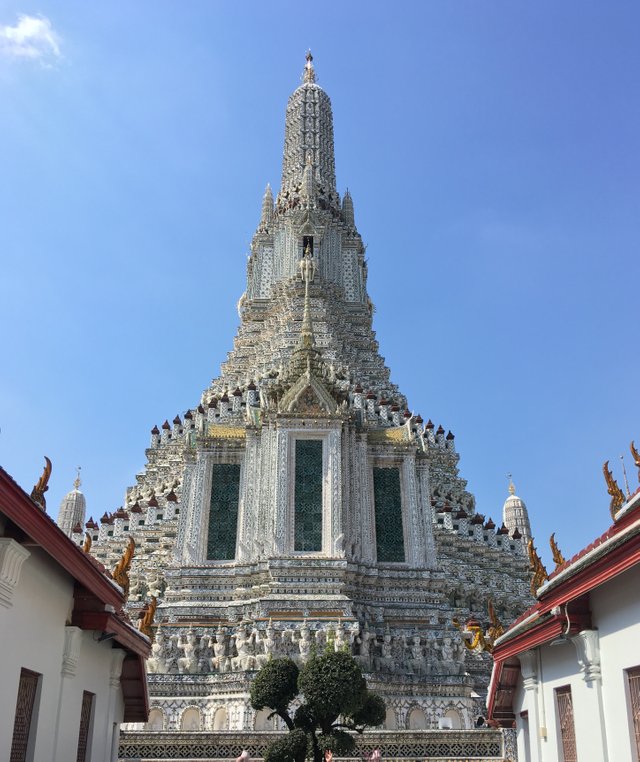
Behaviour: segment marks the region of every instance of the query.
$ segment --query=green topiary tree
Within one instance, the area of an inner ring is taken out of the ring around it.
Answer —
[[[368,690],[359,665],[349,653],[328,651],[321,655],[313,655],[300,671],[289,658],[270,660],[258,673],[251,687],[251,705],[258,710],[267,707],[283,719],[290,731],[288,736],[272,743],[265,756],[265,762],[303,762],[306,757],[312,755],[315,762],[321,762],[325,750],[329,749],[336,755],[345,756],[353,750],[355,741],[350,731],[362,733],[366,727],[382,724],[385,716],[385,705],[382,698]],[[294,698],[301,694],[302,702],[292,717],[289,707]]]

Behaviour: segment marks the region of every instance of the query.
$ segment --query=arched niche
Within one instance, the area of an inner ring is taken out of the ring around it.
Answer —
[[[157,708],[152,708],[149,713],[147,724],[147,729],[153,731],[162,731],[164,726],[164,715],[161,709]]]
[[[395,711],[391,708],[387,708],[386,710],[384,722],[384,729],[389,730],[395,730],[398,728],[397,724],[397,720]]]
[[[200,709],[192,707],[186,709],[183,713],[181,719],[181,729],[188,731],[197,731],[201,729],[201,718]]]
[[[219,707],[215,712],[213,719],[213,730],[227,730],[229,725],[228,720],[228,715],[226,707]]]
[[[451,722],[446,724],[450,728],[454,730],[462,729],[462,720],[459,712],[455,708],[450,708],[444,713],[443,718]]]
[[[427,720],[424,712],[420,707],[415,707],[409,712],[407,725],[408,729],[414,730],[427,729]]]

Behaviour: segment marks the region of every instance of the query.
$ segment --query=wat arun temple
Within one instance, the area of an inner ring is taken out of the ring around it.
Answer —
[[[350,194],[337,192],[331,99],[317,83],[312,57],[308,54],[301,82],[287,101],[281,183],[276,198],[267,184],[248,261],[246,290],[237,302],[241,325],[218,375],[190,409],[152,429],[145,465],[117,511],[87,521],[79,484],[62,502],[59,524],[110,570],[114,567],[131,537],[136,544],[130,573],[129,612],[133,620],[154,604],[153,647],[148,664],[151,713],[148,725],[125,727],[122,743],[140,758],[162,756],[153,738],[184,740],[208,733],[247,734],[278,729],[274,718],[250,708],[249,689],[257,670],[271,657],[288,656],[302,664],[315,649],[347,649],[356,657],[370,685],[387,703],[384,731],[407,732],[429,729],[469,730],[481,723],[492,661],[487,653],[467,648],[455,623],[486,617],[489,598],[497,619],[508,625],[531,601],[527,547],[530,531],[526,507],[511,489],[498,524],[480,513],[460,471],[454,435],[416,411],[391,379],[372,329],[373,305],[367,293],[367,261]]]

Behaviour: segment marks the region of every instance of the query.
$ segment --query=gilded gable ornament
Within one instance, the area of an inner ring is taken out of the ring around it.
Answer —
[[[615,519],[615,515],[620,508],[625,503],[625,498],[623,493],[612,474],[611,470],[609,468],[609,461],[607,460],[603,465],[603,473],[607,486],[608,493],[611,497],[610,508],[610,512],[612,519]]]
[[[30,497],[43,511],[46,511],[46,500],[44,495],[47,490],[48,492],[48,484],[52,469],[52,464],[49,458],[45,456],[45,466],[43,472],[35,486],[33,488]]]
[[[148,637],[153,642],[154,638],[153,631],[153,626],[155,614],[157,607],[157,597],[152,596],[151,600],[140,613],[140,617],[138,627],[139,631]]]
[[[566,562],[566,561],[555,540],[555,531],[550,537],[550,546],[554,563],[555,563],[557,568]]]
[[[533,543],[533,538],[529,540],[527,547],[528,548],[529,568],[532,575],[531,582],[531,593],[535,596],[538,589],[548,578],[548,574],[546,569],[541,560]]]
[[[135,547],[135,542],[131,535],[121,558],[112,572],[112,576],[115,582],[122,587],[124,594],[125,601],[128,599],[130,583],[129,573],[131,568],[131,563],[134,555]]]

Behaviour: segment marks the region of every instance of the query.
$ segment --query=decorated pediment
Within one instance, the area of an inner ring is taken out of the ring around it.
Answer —
[[[337,411],[337,403],[323,383],[309,373],[305,373],[291,386],[281,399],[279,407],[280,412],[285,412],[315,416],[333,414]]]

